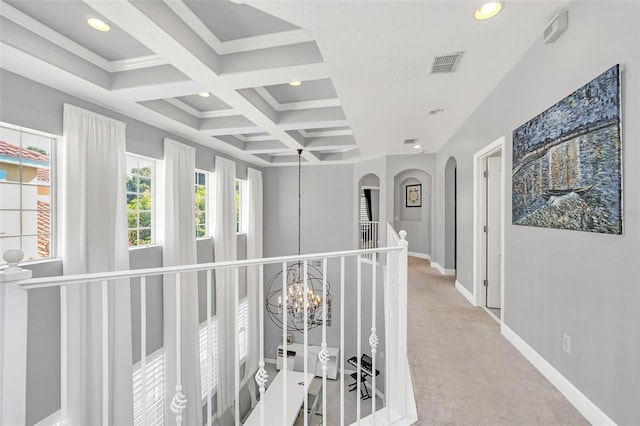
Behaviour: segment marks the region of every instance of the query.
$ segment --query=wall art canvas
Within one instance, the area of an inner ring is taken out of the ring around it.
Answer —
[[[421,184],[415,184],[413,185],[408,185],[405,187],[406,191],[406,207],[421,207]]]
[[[513,134],[512,213],[513,224],[520,225],[614,234],[622,234],[621,114],[619,65],[616,65],[515,130]]]

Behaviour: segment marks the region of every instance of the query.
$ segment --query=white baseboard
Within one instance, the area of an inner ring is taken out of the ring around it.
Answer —
[[[530,346],[525,341],[506,325],[502,322],[501,327],[501,332],[506,339],[539,371],[550,381],[589,422],[594,425],[615,425],[615,422],[611,419],[568,380]]]
[[[264,360],[266,365],[267,364],[271,364],[276,365],[277,362],[276,359],[270,359],[266,358]]]
[[[469,302],[472,306],[475,306],[474,298],[472,294],[458,281],[456,279],[455,283],[455,287]]]
[[[443,275],[450,276],[456,275],[455,274],[456,270],[454,269],[446,269],[439,264],[439,263],[432,261],[431,262],[431,267],[435,269]]]
[[[427,260],[431,261],[431,255],[422,253],[408,251],[408,256],[415,257],[423,259],[427,259]]]

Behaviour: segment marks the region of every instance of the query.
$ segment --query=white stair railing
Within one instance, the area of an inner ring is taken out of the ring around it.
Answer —
[[[328,312],[323,308],[320,350],[316,352],[320,370],[309,371],[309,362],[304,363],[304,387],[310,384],[308,373],[322,377],[322,401],[327,401],[329,346],[339,346],[337,365],[340,399],[339,413],[329,412],[338,408],[322,404],[322,424],[326,426],[329,416],[339,420],[340,425],[361,423],[385,425],[405,420],[404,425],[415,421],[407,413],[407,404],[414,396],[408,394],[410,380],[406,352],[407,243],[404,230],[398,236],[389,224],[387,234],[387,247],[328,253],[192,265],[31,279],[15,264],[0,274],[0,331],[2,335],[0,351],[0,419],[3,424],[23,424],[25,419],[26,392],[13,392],[26,386],[27,332],[26,304],[29,290],[46,287],[65,287],[99,282],[104,286],[122,279],[139,278],[141,291],[140,310],[140,339],[142,379],[142,424],[148,424],[146,402],[153,396],[145,394],[147,334],[146,307],[147,277],[174,276],[176,284],[176,342],[180,342],[180,285],[189,285],[190,280],[181,280],[184,274],[206,271],[207,313],[207,369],[200,373],[208,383],[205,401],[211,401],[214,376],[212,361],[213,342],[211,320],[212,271],[228,268],[234,269],[233,292],[238,301],[239,272],[242,268],[258,266],[259,283],[248,283],[259,287],[260,299],[264,301],[264,265],[278,265],[283,271],[282,290],[287,292],[286,269],[293,263],[300,263],[306,273],[310,260],[322,261],[322,294],[326,294],[329,276],[339,276],[340,312],[337,316],[340,327],[339,341],[328,341]],[[356,397],[356,418],[346,418],[345,371],[351,367],[345,362],[347,353],[356,350],[356,396],[367,387],[373,397],[365,403]],[[174,418],[165,419],[166,424],[183,424],[182,411],[190,404],[203,403],[185,399],[181,387],[180,350],[177,355],[175,396],[170,397]],[[259,387],[260,401],[264,403],[267,393],[266,384],[269,379],[265,365],[264,328],[274,326],[264,321],[263,309],[259,311],[260,339],[259,367],[253,378]],[[354,322],[345,316],[346,292],[351,287],[356,293],[356,342],[345,342],[345,327],[352,327]],[[258,402],[247,424],[273,424],[274,407]],[[287,397],[289,387],[298,385],[285,367],[282,374],[281,409],[276,415],[282,416],[290,409]],[[235,365],[226,366],[234,369],[234,399],[238,402],[241,382],[240,372],[239,339],[235,335]],[[363,370],[361,363],[363,352],[361,340],[364,336],[371,356],[371,384],[361,381]],[[384,282],[384,317],[379,317],[377,286],[379,276]],[[362,293],[371,293],[371,319],[363,318]],[[368,222],[369,241],[377,246],[378,222]],[[306,326],[302,334],[305,360],[309,359],[310,335]],[[282,331],[283,356],[287,356],[287,316],[283,316]],[[301,405],[304,424],[308,425],[309,399],[305,398]],[[347,282],[347,268],[355,268],[356,283]],[[240,404],[236,402],[233,414],[236,425],[240,424]],[[328,262],[332,259],[339,260],[339,271],[331,273]],[[383,369],[384,386],[376,377],[376,368]],[[103,339],[103,355],[108,359],[108,339]],[[380,323],[384,323],[385,336],[382,342],[378,332]],[[384,363],[380,364],[380,342],[386,355]],[[215,420],[208,408],[206,418],[206,425]],[[306,318],[308,299],[305,291],[303,309]],[[107,399],[102,417],[109,418],[106,410],[110,403]],[[109,380],[105,380],[105,395],[109,395]],[[362,408],[366,408],[371,414],[363,418]],[[287,297],[283,301],[283,312],[287,312]],[[106,317],[103,332],[109,333]],[[380,405],[376,398],[378,392],[383,398]],[[108,376],[107,365],[103,365],[103,374]],[[238,331],[237,314],[234,322]],[[365,267],[371,270],[363,275]],[[237,304],[232,311],[238,312]]]

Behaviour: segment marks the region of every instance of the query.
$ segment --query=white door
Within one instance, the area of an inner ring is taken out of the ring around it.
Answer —
[[[486,194],[487,218],[487,233],[486,237],[487,247],[487,265],[486,269],[487,273],[487,277],[486,306],[492,308],[501,308],[501,303],[502,281],[500,264],[501,258],[501,192],[500,187],[502,178],[501,161],[501,157],[489,157],[487,160],[487,190]]]

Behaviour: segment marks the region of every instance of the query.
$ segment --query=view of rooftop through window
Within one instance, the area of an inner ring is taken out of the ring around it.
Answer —
[[[52,257],[52,195],[51,186],[53,149],[55,138],[31,131],[7,125],[0,125],[0,254],[9,249],[22,249],[25,261]]]

